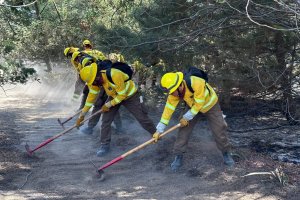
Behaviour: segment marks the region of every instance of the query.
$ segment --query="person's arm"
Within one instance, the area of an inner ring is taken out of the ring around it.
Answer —
[[[173,96],[174,95],[169,95],[167,99],[167,102],[166,102],[162,116],[160,120],[160,122],[166,125],[168,125],[171,118],[180,100],[179,97]]]
[[[86,114],[93,105],[95,102],[97,98],[99,93],[100,93],[101,88],[97,86],[92,86],[94,85],[90,86],[89,87],[89,92],[83,108],[81,114],[81,116],[85,116]]]
[[[135,85],[132,81],[125,81],[128,79],[127,75],[126,75],[118,70],[111,69],[111,74],[112,72],[111,76],[115,86],[115,88],[117,95],[115,98],[110,101],[111,106],[114,106],[120,103],[125,99],[126,99],[131,92],[131,91],[136,90]]]
[[[156,127],[156,131],[153,135],[153,137],[155,140],[156,143],[159,138],[160,133],[164,132],[165,129],[167,125],[168,125],[172,115],[174,112],[180,100],[179,97],[176,97],[172,95],[169,95],[167,99],[167,101],[165,105],[163,113],[159,123],[158,123]]]

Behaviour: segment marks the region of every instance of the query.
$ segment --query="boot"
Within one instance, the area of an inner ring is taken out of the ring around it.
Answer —
[[[100,157],[104,156],[109,152],[110,146],[109,144],[101,144],[100,148],[99,149],[96,154],[97,154],[98,157]]]
[[[84,127],[80,129],[80,132],[87,135],[91,135],[93,132],[93,128],[95,127],[88,126],[86,127]]]
[[[176,172],[182,165],[182,163],[183,155],[176,155],[174,160],[171,164],[171,167],[172,171]]]
[[[234,165],[235,163],[230,152],[224,152],[223,154],[224,164],[228,166],[229,167],[235,166]]]

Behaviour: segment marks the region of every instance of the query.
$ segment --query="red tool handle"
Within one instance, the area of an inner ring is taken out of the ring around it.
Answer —
[[[147,146],[148,145],[153,143],[155,139],[153,138],[136,147],[116,158],[105,164],[98,169],[98,173],[99,172],[108,167],[114,164],[131,154]],[[172,127],[166,131],[162,133],[161,133],[159,138],[164,137],[165,135],[178,128],[181,126],[180,123]]]
[[[56,135],[55,135],[52,137],[43,142],[36,147],[32,150],[31,149],[28,153],[32,154],[35,151],[46,145],[54,140],[59,137],[65,134],[73,129],[77,127],[77,125],[75,125],[71,127]],[[101,110],[100,110],[96,112],[82,121],[81,124],[82,124],[86,121],[92,118],[98,114],[101,113]],[[28,152],[29,147],[28,145],[26,149]]]

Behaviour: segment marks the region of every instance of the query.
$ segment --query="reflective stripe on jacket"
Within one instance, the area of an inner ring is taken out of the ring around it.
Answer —
[[[136,93],[137,89],[137,88],[132,80],[125,81],[129,78],[127,74],[124,73],[119,70],[111,68],[111,76],[114,83],[114,84],[109,81],[106,75],[106,70],[102,70],[101,72],[103,80],[103,82],[102,86],[104,89],[107,95],[113,98],[110,102],[112,106],[114,106],[118,104],[124,100],[132,96]],[[82,115],[85,115],[93,105],[95,102],[102,88],[99,86],[90,85],[92,86],[87,86],[89,87],[89,91],[85,105],[83,109],[82,110]]]
[[[135,85],[134,81],[127,79],[129,78],[127,74],[117,69],[112,68],[110,71],[111,71],[111,77],[114,83],[114,84],[109,81],[106,75],[106,70],[102,70],[101,72],[103,80],[103,85],[102,85],[107,95],[113,98],[110,102],[112,106],[114,106],[118,104],[122,101],[126,99],[136,93],[137,89]]]
[[[185,81],[184,79],[183,82],[185,86],[185,93],[183,99],[187,104],[190,108],[190,111],[195,115],[199,113],[199,112],[204,113],[208,111],[218,102],[218,98],[213,88],[207,83],[206,83],[204,79],[195,76],[191,76],[191,86],[195,92],[193,93],[189,90]],[[176,108],[180,100],[180,98],[176,96],[170,95],[169,94],[160,122],[161,122],[167,125],[168,125],[172,115]]]
[[[82,110],[82,115],[85,115],[94,104],[100,92],[101,88],[98,86],[90,85],[89,87],[88,85],[89,91],[89,92],[84,106]]]

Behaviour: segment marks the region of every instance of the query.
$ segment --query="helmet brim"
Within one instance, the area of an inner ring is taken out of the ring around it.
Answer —
[[[169,94],[170,94],[176,91],[182,82],[183,80],[183,73],[181,72],[176,72],[176,73],[178,76],[177,84],[171,89],[170,88]]]
[[[96,63],[92,63],[91,66],[91,78],[89,82],[87,82],[88,85],[92,85],[96,77],[97,71],[97,64]]]
[[[81,79],[89,86],[91,86],[95,80],[97,72],[97,64],[95,63],[93,63],[89,66],[87,66],[81,69],[80,74]]]

